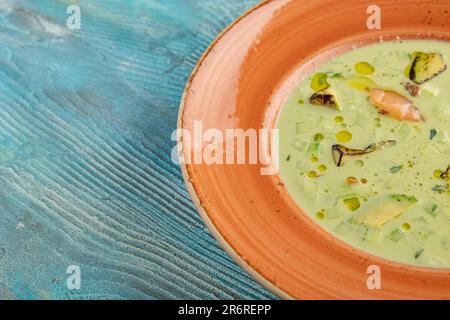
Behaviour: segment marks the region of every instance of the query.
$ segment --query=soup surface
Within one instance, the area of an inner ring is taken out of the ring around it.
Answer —
[[[374,255],[401,263],[434,267],[450,267],[450,127],[450,72],[445,64],[450,63],[450,43],[441,41],[412,40],[380,43],[353,50],[330,61],[301,82],[289,98],[281,113],[278,124],[280,131],[280,175],[292,196],[311,218],[339,239]]]

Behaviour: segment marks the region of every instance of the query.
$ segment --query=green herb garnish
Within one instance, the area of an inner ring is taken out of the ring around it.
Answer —
[[[331,78],[335,79],[336,78],[343,78],[343,77],[342,73],[336,73],[332,75]]]
[[[439,206],[436,204],[432,204],[428,207],[424,208],[425,211],[433,217],[437,217],[437,216],[439,213]]]
[[[431,129],[430,132],[430,140],[433,140],[435,138],[437,134],[437,130],[435,129]]]
[[[389,239],[394,242],[396,242],[400,241],[403,237],[404,236],[400,229],[396,228],[398,229],[393,230],[388,236],[388,240]]]
[[[314,154],[318,154],[320,150],[320,142],[318,141],[310,144],[308,149],[309,153]]]
[[[446,192],[449,188],[449,186],[447,185],[436,185],[433,189],[432,187],[432,191],[440,193],[442,193]]]
[[[403,165],[398,165],[400,166],[395,166],[389,169],[389,170],[391,174],[395,174],[402,170],[403,169]]]
[[[425,249],[418,249],[420,250],[416,251],[415,255],[415,259],[417,259],[423,254],[424,250]]]

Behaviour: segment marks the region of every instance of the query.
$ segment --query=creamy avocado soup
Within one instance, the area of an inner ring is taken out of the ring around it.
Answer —
[[[291,195],[312,219],[338,238],[360,249],[383,258],[407,264],[436,267],[450,267],[450,71],[446,68],[450,60],[450,43],[441,41],[412,40],[410,41],[384,42],[353,50],[330,61],[301,82],[289,98],[280,115],[278,126],[280,130],[280,175]]]

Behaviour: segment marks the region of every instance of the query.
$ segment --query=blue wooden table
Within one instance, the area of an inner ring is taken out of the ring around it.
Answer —
[[[175,145],[170,136],[176,125],[179,102],[186,80],[203,51],[222,29],[257,1],[227,0],[0,0],[0,298],[37,299],[189,299],[274,298],[230,259],[211,236],[194,208],[183,182],[179,167],[171,162],[171,151]],[[67,7],[75,3],[81,10],[81,30],[71,30],[66,27]]]

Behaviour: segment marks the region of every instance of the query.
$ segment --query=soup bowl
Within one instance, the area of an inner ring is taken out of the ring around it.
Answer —
[[[261,283],[281,298],[294,299],[450,299],[450,270],[417,267],[392,262],[356,249],[331,235],[314,222],[290,196],[277,173],[277,152],[276,129],[278,116],[284,103],[300,80],[327,61],[354,48],[378,42],[399,39],[439,39],[445,41],[450,39],[450,1],[397,1],[379,0],[375,7],[361,0],[340,1],[328,0],[273,0],[263,2],[238,19],[216,39],[201,59],[188,82],[180,107],[178,144],[182,170],[188,189],[199,212],[213,234],[232,258]],[[246,157],[236,157],[238,142],[226,144],[230,132],[242,134],[240,141],[247,141],[242,150]],[[373,286],[373,277],[377,277],[377,285]],[[253,145],[256,138],[258,153]]]

